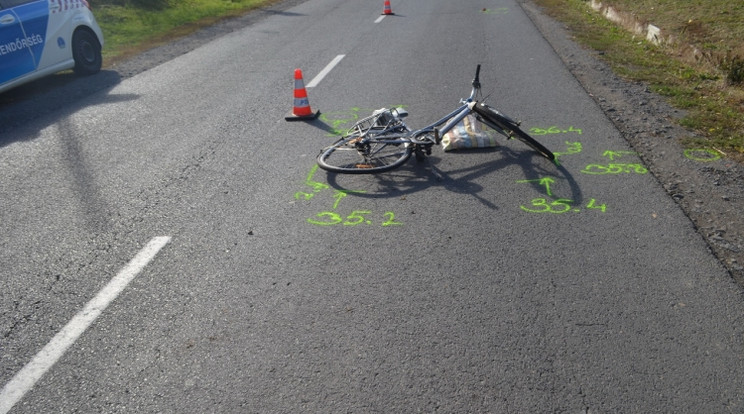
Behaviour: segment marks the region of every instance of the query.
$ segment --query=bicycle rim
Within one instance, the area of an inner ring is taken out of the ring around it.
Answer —
[[[412,143],[402,143],[398,140],[372,138],[367,141],[363,148],[358,148],[360,137],[347,137],[324,149],[317,157],[318,165],[325,170],[333,172],[351,174],[370,174],[384,172],[397,168],[408,160],[412,153]]]
[[[513,125],[512,131],[518,139],[546,158],[552,161],[556,160],[555,159],[555,155],[549,150],[540,143],[519,128]]]

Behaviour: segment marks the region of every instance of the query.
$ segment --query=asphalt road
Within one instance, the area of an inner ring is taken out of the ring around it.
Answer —
[[[309,0],[273,13],[149,70],[124,78],[110,71],[77,83],[105,82],[106,87],[42,113],[28,115],[29,102],[3,102],[4,125],[0,139],[0,371],[0,412],[190,412],[529,412],[719,413],[744,411],[744,331],[742,294],[686,217],[632,151],[515,1],[396,0],[391,4],[395,15],[381,18],[382,3],[358,0]],[[489,104],[516,118],[559,157],[559,166],[540,158],[519,142],[510,141],[495,149],[457,153],[434,152],[428,160],[377,176],[339,176],[315,169],[314,157],[338,129],[382,106],[405,105],[411,127],[422,126],[449,112],[467,94],[477,63]],[[285,122],[292,107],[293,69],[303,69],[311,106],[324,114],[317,122]],[[323,76],[316,78],[337,57],[340,61]]]

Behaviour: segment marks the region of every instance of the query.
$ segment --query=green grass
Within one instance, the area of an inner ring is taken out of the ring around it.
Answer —
[[[103,52],[105,65],[109,65],[116,61],[184,35],[191,33],[202,27],[213,24],[223,18],[241,15],[253,9],[274,3],[278,0],[97,0],[91,1],[96,19],[104,32],[105,46]]]
[[[651,44],[610,22],[593,10],[588,0],[535,0],[547,13],[566,24],[577,41],[595,50],[605,52],[601,55],[621,77],[649,84],[654,91],[668,98],[671,104],[686,111],[686,117],[681,120],[680,124],[699,133],[704,139],[682,142],[687,146],[712,148],[723,152],[732,158],[744,161],[744,91],[742,83],[744,70],[744,3],[725,0],[605,0],[605,4],[613,5],[619,10],[635,14],[638,20],[652,23],[678,38],[678,44],[658,46]],[[680,49],[681,44],[692,44],[701,49],[706,58],[697,61],[681,58]]]

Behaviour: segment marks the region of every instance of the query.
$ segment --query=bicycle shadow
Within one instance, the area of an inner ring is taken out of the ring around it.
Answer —
[[[340,174],[326,171],[326,181],[333,189],[351,193],[356,197],[379,199],[402,197],[434,187],[443,188],[450,192],[471,196],[490,209],[498,210],[498,206],[480,194],[484,191],[484,187],[476,181],[481,178],[515,165],[521,168],[523,177],[518,182],[531,185],[536,192],[557,199],[568,199],[576,203],[583,203],[582,191],[572,174],[559,163],[554,163],[531,151],[516,151],[505,146],[493,148],[461,151],[446,154],[446,156],[467,156],[474,153],[483,154],[502,154],[502,158],[496,158],[471,166],[449,170],[438,168],[444,159],[436,155],[429,156],[422,162],[411,160],[399,168],[390,172],[369,175],[365,174],[357,175]],[[371,187],[370,182],[374,182],[378,188],[374,191],[357,192],[362,186]]]
[[[341,133],[335,128],[327,123],[320,117],[305,121],[305,124],[316,128],[325,132],[326,132],[326,136],[331,137],[340,137]],[[321,116],[324,114],[320,114]]]

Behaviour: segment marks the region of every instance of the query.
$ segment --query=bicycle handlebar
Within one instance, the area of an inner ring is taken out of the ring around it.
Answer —
[[[481,67],[480,63],[479,65],[478,63],[476,70],[475,78],[473,79],[472,84],[472,88],[470,96],[467,100],[461,101],[464,102],[470,102],[475,98],[477,91],[479,91],[481,87],[481,85],[479,79],[479,75]]]
[[[474,80],[473,78],[472,86],[477,89],[480,89],[479,73],[480,73],[481,66],[479,63],[477,66],[476,72]]]

